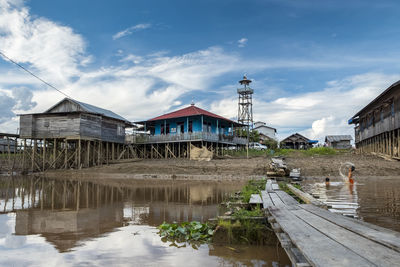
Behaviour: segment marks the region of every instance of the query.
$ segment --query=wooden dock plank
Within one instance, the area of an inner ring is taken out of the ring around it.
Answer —
[[[272,185],[272,189],[275,191],[280,190],[280,189],[279,185],[275,182],[273,182]]]
[[[276,191],[276,193],[286,205],[291,206],[295,205],[299,205],[299,204],[295,199],[285,192],[283,191]]]
[[[291,184],[287,184],[288,188],[298,197],[306,203],[308,204],[312,204],[323,208],[327,208],[327,205],[324,203],[316,199],[309,194],[300,190],[296,188],[292,185]]]
[[[262,204],[263,202],[260,195],[258,194],[252,194],[249,201],[249,204]]]
[[[267,180],[267,181],[265,189],[267,192],[273,192],[274,190],[272,188],[272,180],[271,179]]]
[[[267,191],[261,191],[261,194],[263,202],[263,208],[267,208],[273,206],[274,206],[274,204],[271,199]]]
[[[304,209],[299,209],[297,210],[292,210],[291,212],[306,223],[327,236],[346,247],[350,250],[379,266],[395,266],[400,264],[400,254],[393,250],[355,233],[351,232],[344,228],[322,218]],[[320,249],[321,254],[325,252]],[[337,254],[338,257],[340,254]]]
[[[286,205],[281,199],[275,192],[271,192],[273,193],[269,193],[270,197],[271,197],[272,201],[274,204],[274,206],[281,207],[285,207]]]
[[[347,229],[352,232],[356,233],[376,242],[377,242],[393,249],[400,252],[400,233],[381,227],[368,223],[358,220],[339,215],[323,209],[318,208],[312,205],[300,205],[300,207],[308,211],[342,227]]]
[[[302,253],[310,264],[314,266],[376,266],[371,262],[340,244],[314,228],[296,216],[290,211],[283,207],[270,207],[269,210],[281,227],[288,235],[292,241]]]

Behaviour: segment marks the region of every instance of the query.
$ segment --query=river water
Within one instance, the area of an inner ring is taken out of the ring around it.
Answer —
[[[209,245],[205,244],[198,247],[182,244],[178,247],[171,243],[161,241],[156,227],[163,222],[186,221],[196,220],[204,222],[221,213],[218,204],[230,194],[242,188],[242,183],[223,182],[141,181],[119,181],[111,179],[107,181],[84,181],[51,179],[39,177],[2,177],[0,181],[0,266],[157,266],[290,266],[290,261],[281,246],[259,246]]]
[[[313,195],[329,205],[332,212],[340,213],[346,216],[352,217],[374,224],[400,232],[400,176],[386,176],[378,177],[373,176],[369,177],[354,177],[355,183],[353,184],[347,183],[339,178],[335,181],[330,182],[328,185],[323,182],[317,182],[314,180],[305,180],[302,185],[303,190]]]

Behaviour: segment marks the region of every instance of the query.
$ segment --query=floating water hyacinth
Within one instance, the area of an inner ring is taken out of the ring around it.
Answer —
[[[169,224],[165,222],[158,227],[159,231],[159,235],[169,241],[186,242],[194,242],[192,241],[203,243],[210,242],[212,238],[214,230],[214,227],[207,223],[202,223],[195,221],[190,222],[174,223]]]

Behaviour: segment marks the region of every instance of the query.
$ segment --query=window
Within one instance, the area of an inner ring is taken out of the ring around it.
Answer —
[[[161,130],[160,134],[165,134],[165,131],[163,123],[161,126]]]
[[[166,124],[166,132],[165,130],[166,134],[168,134],[170,133],[170,125],[168,124]]]

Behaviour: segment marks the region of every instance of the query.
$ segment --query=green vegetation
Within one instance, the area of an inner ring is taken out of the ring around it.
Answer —
[[[268,150],[259,150],[249,148],[249,157],[265,157],[269,155],[269,154]],[[247,151],[246,149],[243,149],[239,150],[227,150],[226,153],[231,156],[234,157],[239,157],[239,158],[248,156],[247,155]]]
[[[305,156],[328,155],[334,155],[340,153],[348,153],[348,150],[338,150],[328,147],[321,147],[311,148],[307,150],[284,149],[276,148],[272,148],[271,144],[265,144],[270,148],[266,150],[261,150],[249,149],[249,157],[259,157],[263,156],[264,157],[281,156],[285,157],[286,156],[291,156],[295,155],[300,156]],[[247,153],[246,149],[242,149],[237,151],[233,150],[226,152],[230,155],[234,157],[246,157]]]
[[[245,219],[251,217],[260,217],[264,216],[264,214],[259,205],[257,206],[253,210],[241,209],[237,210],[232,214],[233,218],[240,220]]]
[[[260,136],[258,131],[256,130],[251,130],[249,136],[249,141],[252,142],[259,142],[260,140]],[[247,138],[247,129],[238,129],[237,131],[237,135],[238,137]]]
[[[260,180],[251,180],[242,188],[240,196],[241,196],[241,200],[245,203],[248,203],[250,199],[252,194],[261,194],[259,193],[263,190],[265,190],[266,179],[262,179]]]
[[[210,242],[212,238],[213,234],[214,228],[213,226],[207,223],[202,223],[195,221],[190,222],[174,223],[169,224],[165,222],[158,227],[159,231],[159,235],[163,238],[164,241],[179,242],[187,242],[189,243],[194,242],[201,243]]]
[[[321,155],[334,155],[338,152],[334,149],[329,147],[315,147],[317,148],[313,148],[306,150],[302,150],[302,152],[303,154],[308,156]]]

